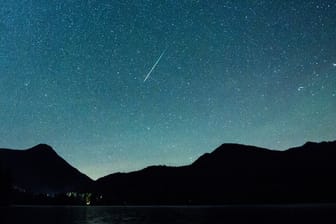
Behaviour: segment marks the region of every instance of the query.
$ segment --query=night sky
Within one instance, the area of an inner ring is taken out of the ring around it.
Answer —
[[[336,0],[298,0],[294,1],[268,0],[243,1],[207,0],[61,0],[0,0],[0,147],[25,149],[42,142],[51,145],[63,158],[83,172],[94,178],[115,172],[136,170],[152,164],[180,165],[189,164],[202,154],[213,150],[222,143],[233,142],[282,150],[309,141],[336,140]]]

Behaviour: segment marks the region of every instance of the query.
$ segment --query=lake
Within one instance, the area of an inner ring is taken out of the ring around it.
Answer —
[[[171,224],[175,223],[182,224],[188,224],[245,223],[336,223],[336,205],[283,205],[279,206],[275,205],[263,206],[218,206],[214,207],[210,206],[158,206],[135,207],[131,206],[121,207],[108,206],[86,207],[62,206],[15,206],[7,208],[1,208],[0,224],[20,224],[24,223],[45,224],[137,224]]]

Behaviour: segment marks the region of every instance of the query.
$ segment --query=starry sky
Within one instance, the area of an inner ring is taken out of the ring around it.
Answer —
[[[136,170],[152,164],[180,165],[189,164],[202,154],[213,150],[222,143],[231,142],[253,145],[281,150],[310,141],[336,140],[336,2],[332,0],[254,0],[63,0],[1,0],[0,8],[0,147],[24,149],[40,143],[48,143],[67,161],[94,179],[115,172]]]

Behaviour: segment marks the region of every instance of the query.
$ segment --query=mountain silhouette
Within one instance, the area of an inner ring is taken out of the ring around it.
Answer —
[[[63,159],[49,146],[44,144],[41,144],[29,149],[24,150],[0,149],[0,163],[4,169],[9,173],[13,186],[21,191],[36,193],[49,193],[47,194],[72,191],[76,190],[83,186],[88,186],[93,182],[89,177],[83,174],[69,164]]]
[[[177,167],[161,166],[151,166],[137,171],[126,173],[117,173],[111,174],[94,181],[74,168],[59,156],[50,146],[41,144],[26,150],[18,150],[0,149],[0,162],[2,169],[9,172],[10,180],[15,187],[26,191],[38,193],[54,193],[74,191],[79,192],[90,192],[91,204],[110,205],[158,205],[162,204],[169,205],[195,205],[204,204],[219,205],[223,204],[274,203],[336,203],[336,141],[316,143],[308,142],[302,146],[280,151],[238,144],[224,144],[210,153],[206,153],[189,165]]]
[[[96,191],[104,195],[103,204],[220,204],[243,203],[291,203],[336,202],[336,141],[332,142],[313,143],[309,142],[302,146],[282,151],[278,151],[255,147],[236,144],[223,144],[211,153],[207,153],[203,155],[190,165],[181,167],[152,166],[139,171],[128,173],[115,173],[96,180]]]

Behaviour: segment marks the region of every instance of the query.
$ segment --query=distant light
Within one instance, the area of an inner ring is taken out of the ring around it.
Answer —
[[[336,63],[333,63],[333,67],[336,67]]]

